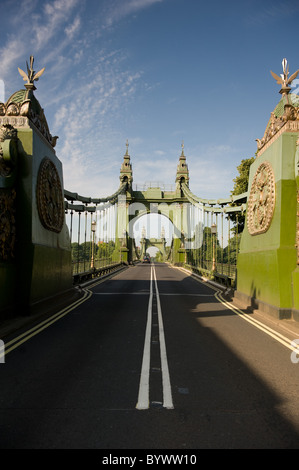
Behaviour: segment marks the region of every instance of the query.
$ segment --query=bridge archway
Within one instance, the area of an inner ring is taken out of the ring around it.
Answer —
[[[172,222],[169,218],[164,215],[160,214],[154,214],[148,213],[137,216],[134,222],[133,227],[133,234],[135,242],[139,242],[145,236],[149,239],[156,239],[165,238],[167,244],[171,245],[173,237],[174,231],[174,227]]]
[[[163,214],[146,212],[148,213],[142,213],[136,216],[131,223],[134,222],[131,228],[135,247],[138,254],[141,259],[147,252],[151,257],[155,257],[158,252],[159,254],[159,259],[165,261],[170,252],[173,240],[174,232],[174,227],[170,218]]]

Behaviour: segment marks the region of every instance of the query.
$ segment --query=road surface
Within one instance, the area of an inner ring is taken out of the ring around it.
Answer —
[[[1,382],[0,397],[0,447],[8,449],[38,448],[57,449],[171,449],[179,451],[190,449],[287,448],[299,448],[299,365],[296,354],[288,346],[295,335],[286,325],[281,337],[255,318],[256,314],[244,314],[223,299],[216,288],[194,278],[184,271],[165,264],[139,264],[128,268],[105,281],[96,281],[94,285],[85,288],[81,300],[34,326],[28,326],[3,339],[6,354],[0,365]]]

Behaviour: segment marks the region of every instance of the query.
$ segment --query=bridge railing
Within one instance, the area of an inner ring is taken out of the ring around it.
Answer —
[[[181,188],[184,195],[190,203],[194,214],[190,217],[201,222],[201,239],[197,246],[186,251],[185,260],[184,264],[189,269],[211,279],[214,279],[228,286],[235,286],[237,273],[237,259],[239,250],[241,234],[238,232],[239,228],[239,220],[243,217],[246,210],[248,193],[244,193],[223,199],[215,199],[211,200],[199,198],[193,194],[186,184],[182,183]]]
[[[121,256],[115,257],[115,225],[116,221],[115,212],[115,203],[118,197],[126,188],[126,183],[119,186],[119,188],[112,196],[101,198],[92,198],[79,195],[66,190],[64,191],[65,199],[65,206],[66,222],[69,228],[72,257],[72,269],[74,282],[81,282],[97,276],[103,276],[119,268],[124,265]]]
[[[154,182],[150,181],[151,182],[146,182],[143,184],[137,184],[133,185],[133,190],[136,191],[145,191],[148,189],[154,188],[158,188],[162,190],[162,191],[166,191],[171,192],[175,191],[176,186],[174,185],[168,185],[158,181]]]
[[[183,194],[188,201],[186,211],[181,220],[188,220],[187,227],[188,234],[185,239],[183,228],[174,232],[174,238],[183,237],[172,245],[167,252],[167,261],[185,265],[195,271],[200,272],[207,277],[214,278],[228,285],[234,285],[236,278],[236,268],[240,237],[238,233],[238,221],[234,228],[234,233],[232,233],[231,222],[243,214],[246,208],[247,193],[223,199],[215,200],[201,199],[194,195],[186,184],[182,182],[181,187]],[[127,244],[127,239],[116,239],[119,195],[125,191],[127,183],[123,183],[112,196],[96,199],[82,196],[65,190],[65,204],[66,218],[70,233],[72,250],[73,272],[74,279],[103,273],[126,260],[125,251],[131,250],[133,257],[138,258],[138,248],[135,244],[134,237],[130,234],[131,248]],[[175,258],[171,255],[177,250]]]

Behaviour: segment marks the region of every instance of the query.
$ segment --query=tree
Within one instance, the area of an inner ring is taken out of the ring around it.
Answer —
[[[234,187],[232,191],[231,190],[231,195],[239,195],[248,192],[248,186],[250,167],[256,158],[252,157],[247,159],[243,159],[240,164],[237,168],[239,174],[234,180]],[[235,225],[232,230],[235,234],[243,232],[245,221],[245,215],[238,213],[230,213],[230,219]],[[236,206],[236,204],[232,202],[232,206]]]

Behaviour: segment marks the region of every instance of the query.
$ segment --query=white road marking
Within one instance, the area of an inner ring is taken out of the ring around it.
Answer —
[[[46,319],[47,320],[42,321],[33,327],[11,340],[5,344],[5,352],[3,348],[0,351],[0,359],[5,355],[12,351],[54,323],[66,315],[71,312],[87,300],[92,296],[92,292],[87,289],[84,289],[84,294],[82,298],[74,302],[57,313]]]
[[[154,267],[154,277],[156,293],[157,303],[158,316],[159,330],[160,350],[161,362],[162,373],[163,395],[163,407],[170,409],[174,409],[172,398],[171,386],[169,372],[167,357],[164,330],[160,300],[155,269]]]
[[[147,322],[144,347],[143,356],[140,381],[138,400],[136,408],[140,410],[149,409],[149,386],[150,364],[150,352],[151,340],[152,318],[152,310],[153,288],[153,270],[151,266],[150,292],[148,307]]]
[[[140,291],[136,292],[94,292],[93,295],[142,295],[148,295],[150,291],[144,292],[146,291]],[[214,297],[214,294],[210,294],[184,293],[161,293],[158,295],[163,296],[186,296],[205,297]]]
[[[221,295],[220,291],[215,293],[215,298],[220,302],[226,307],[231,310],[240,317],[253,325],[285,346],[289,349],[293,351],[298,351],[298,349],[289,338],[288,338],[259,321],[251,317],[235,306],[231,303],[225,300]]]
[[[97,295],[114,295],[112,296],[119,295],[148,295],[149,293],[149,291],[145,292],[139,291],[141,292],[97,292],[92,294]]]
[[[207,286],[215,291],[214,297],[227,308],[232,311],[241,318],[248,322],[268,335],[292,351],[298,353],[298,349],[296,344],[288,338],[277,331],[271,328],[265,324],[253,318],[248,314],[243,311],[234,305],[230,302],[224,299],[221,292],[217,286],[209,285]],[[206,281],[202,281],[199,276],[195,275],[194,279],[202,284],[206,285]],[[191,276],[193,274],[183,268],[175,268],[185,272]]]
[[[136,407],[139,410],[148,409],[150,404],[149,395],[150,364],[151,346],[152,313],[153,293],[153,278],[155,287],[157,304],[159,335],[160,348],[161,366],[162,374],[163,396],[163,407],[170,409],[174,408],[173,404],[169,372],[166,349],[164,330],[159,293],[154,265],[152,265],[151,268],[150,291],[145,339],[142,364],[138,399]]]

